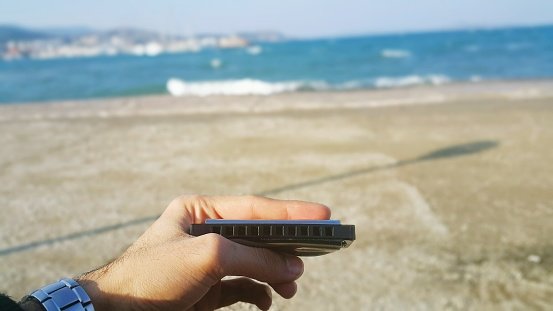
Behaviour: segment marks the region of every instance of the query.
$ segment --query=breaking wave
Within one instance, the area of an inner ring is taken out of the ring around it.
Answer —
[[[267,82],[259,80],[249,79],[230,80],[208,81],[203,81],[189,82],[174,78],[170,78],[167,82],[166,86],[169,93],[174,96],[184,96],[188,95],[197,96],[222,95],[268,95],[278,93],[296,91],[302,87],[303,83],[297,82]]]
[[[408,75],[410,76],[394,77],[383,77],[377,78],[374,82],[374,86],[377,88],[385,88],[402,87],[420,85],[441,85],[450,82],[451,80],[450,78],[444,75],[429,75],[425,76],[415,75]]]
[[[364,89],[379,88],[392,88],[413,86],[420,85],[440,85],[452,81],[448,76],[435,74],[423,76],[417,75],[394,77],[379,77],[374,79],[358,80],[354,80],[333,84],[323,81],[287,81],[271,82],[253,79],[222,80],[208,81],[186,81],[176,78],[169,79],[166,84],[167,91],[174,96],[199,96],[222,95],[269,95],[278,93],[302,91],[317,91],[340,90]]]

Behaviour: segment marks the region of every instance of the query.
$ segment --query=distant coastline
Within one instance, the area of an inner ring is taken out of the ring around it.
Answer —
[[[147,56],[156,56],[161,54],[195,52],[212,48],[224,49],[241,48],[260,42],[274,42],[283,41],[285,37],[281,34],[276,32],[257,32],[233,34],[202,34],[189,36],[177,35],[168,35],[150,31],[131,28],[121,28],[105,31],[98,31],[82,29],[56,29],[44,31],[36,31],[14,26],[0,26],[0,59],[7,61],[26,59],[42,60],[47,59],[94,57],[124,55]]]

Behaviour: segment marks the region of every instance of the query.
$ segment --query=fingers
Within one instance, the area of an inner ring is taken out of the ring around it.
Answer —
[[[322,204],[301,201],[289,200],[279,200],[256,196],[181,196],[172,201],[161,217],[163,219],[171,223],[176,223],[182,228],[186,228],[193,223],[203,223],[207,219],[278,219],[287,220],[291,219],[302,220],[300,219],[322,220],[329,219],[330,215],[330,209]]]
[[[268,310],[272,303],[272,296],[270,288],[267,285],[259,283],[247,278],[239,278],[235,279],[221,281],[220,294],[220,298],[218,308],[221,308],[235,303],[240,301],[255,304],[260,310]]]
[[[214,208],[219,216],[224,219],[329,219],[330,215],[330,209],[322,204],[301,201],[283,200],[279,200],[255,196],[234,196],[226,197],[211,197],[214,204]]]
[[[237,279],[225,280],[220,283],[220,297],[218,308],[220,308],[231,305],[240,301],[255,304],[260,310],[268,310],[272,303],[272,296],[270,288],[267,285],[260,283],[248,278],[235,278]],[[269,284],[276,292],[284,298],[289,299],[293,297],[297,291],[297,284],[294,282],[287,282],[289,283]]]
[[[278,294],[284,298],[289,299],[293,297],[296,294],[297,290],[297,283],[295,282],[289,282],[287,283],[268,284],[278,293]]]
[[[197,265],[206,277],[211,278],[211,283],[214,284],[225,276],[246,276],[264,282],[277,284],[291,282],[299,278],[303,272],[303,262],[298,257],[290,255],[277,253],[267,249],[245,246],[231,241],[217,234],[207,234],[202,236],[187,240],[198,244],[202,251],[197,258]],[[184,239],[182,243],[188,243]]]

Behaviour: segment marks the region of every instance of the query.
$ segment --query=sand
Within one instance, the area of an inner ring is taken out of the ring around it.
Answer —
[[[321,309],[382,310],[550,309],[553,305],[553,81],[528,81],[453,85],[395,90],[284,94],[268,96],[181,98],[159,96],[56,103],[0,106],[0,122],[0,289],[18,298],[33,289],[64,276],[73,276],[93,268],[117,256],[136,239],[173,198],[181,194],[264,194],[275,198],[311,200],[324,203],[333,208],[333,218],[357,225],[357,239],[350,248],[326,256],[305,259],[306,270],[294,300],[275,299],[273,310]],[[232,309],[245,309],[247,305],[237,305]]]

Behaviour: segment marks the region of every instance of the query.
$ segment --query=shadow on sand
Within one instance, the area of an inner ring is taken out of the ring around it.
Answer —
[[[485,140],[450,146],[427,153],[414,158],[400,161],[393,164],[364,168],[296,183],[256,193],[259,195],[265,196],[278,194],[286,191],[295,190],[336,181],[371,173],[378,171],[395,168],[416,163],[470,155],[485,151],[498,146],[499,142],[490,140]],[[160,215],[153,215],[128,221],[87,230],[53,238],[36,241],[0,249],[0,256],[4,256],[25,251],[42,246],[51,245],[60,242],[77,239],[85,237],[97,235],[135,225],[151,222],[157,219]]]
[[[498,141],[477,141],[464,144],[456,145],[433,151],[412,159],[402,160],[396,163],[380,166],[369,167],[365,168],[319,178],[268,190],[258,193],[260,195],[274,195],[286,191],[295,190],[307,187],[318,185],[329,182],[337,181],[370,173],[387,169],[391,169],[415,163],[421,162],[468,155],[484,151],[498,146]]]

